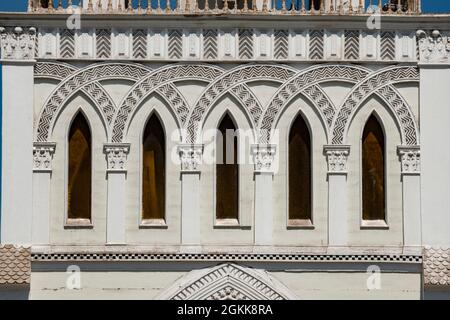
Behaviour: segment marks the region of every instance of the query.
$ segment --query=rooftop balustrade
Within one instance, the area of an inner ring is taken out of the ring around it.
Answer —
[[[288,14],[299,15],[357,15],[379,13],[383,15],[404,15],[421,13],[421,0],[371,0],[367,2],[363,0],[132,0],[29,0],[28,7],[28,13],[51,14],[72,13],[78,11],[84,14],[135,14],[140,15],[151,14],[214,15],[252,14],[257,15],[273,14],[278,15]]]

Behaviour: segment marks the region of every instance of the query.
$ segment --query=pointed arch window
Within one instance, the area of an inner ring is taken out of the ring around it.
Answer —
[[[308,127],[302,116],[298,115],[291,127],[289,135],[289,151],[288,167],[289,175],[288,179],[289,183],[289,225],[303,225],[312,223],[312,192],[311,187],[312,183],[311,148],[311,139]]]
[[[236,127],[228,112],[221,121],[218,127],[218,135],[216,147],[216,219],[229,223],[237,223],[239,215],[239,176],[238,153],[238,138],[236,132]]]
[[[68,196],[68,222],[80,224],[90,224],[91,220],[92,185],[91,181],[92,177],[92,142],[90,129],[87,121],[83,114],[79,112],[74,119],[71,125],[68,138],[69,165]]]
[[[372,114],[367,121],[364,128],[362,140],[362,216],[364,221],[385,221],[386,216],[385,163],[385,139],[382,127],[376,116]]]
[[[165,134],[159,118],[154,113],[148,121],[145,128],[143,138],[143,150],[142,191],[142,218],[144,224],[165,224],[165,169],[166,155]]]

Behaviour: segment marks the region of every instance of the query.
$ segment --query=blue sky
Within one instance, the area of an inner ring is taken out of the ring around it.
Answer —
[[[450,12],[450,0],[422,0],[423,12]],[[0,0],[0,11],[25,11],[27,6],[27,0]],[[132,0],[135,1],[137,0]],[[388,0],[383,0],[386,1]]]

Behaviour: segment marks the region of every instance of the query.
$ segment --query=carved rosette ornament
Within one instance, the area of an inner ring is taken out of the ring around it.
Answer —
[[[130,144],[104,144],[104,152],[106,156],[107,164],[107,168],[108,172],[126,172],[126,163],[127,159],[130,149]]]
[[[52,162],[53,156],[55,152],[56,147],[56,143],[46,142],[41,142],[37,143],[34,143],[33,148],[33,172],[52,172]]]
[[[440,30],[435,30],[430,33],[428,33],[422,30],[418,30],[416,34],[418,41],[420,56],[420,61],[427,63],[450,63],[450,36],[441,34]]]
[[[324,147],[324,153],[327,159],[328,167],[328,174],[347,174],[347,165],[348,157],[350,153],[350,146],[344,145],[329,145]]]
[[[1,59],[6,60],[33,60],[35,52],[36,32],[36,28],[32,27],[28,28],[24,28],[20,27],[10,28],[0,27],[1,51]]]
[[[186,144],[184,145],[178,145],[178,153],[180,157],[181,165],[181,172],[187,173],[192,172],[200,172],[200,167],[202,160],[203,149],[204,149],[203,145],[197,144]]]
[[[251,148],[251,153],[253,157],[255,173],[267,173],[274,174],[276,167],[276,145],[270,144],[261,144],[259,145],[253,145]]]
[[[400,158],[402,174],[419,175],[421,170],[420,161],[420,146],[398,146],[398,153]]]

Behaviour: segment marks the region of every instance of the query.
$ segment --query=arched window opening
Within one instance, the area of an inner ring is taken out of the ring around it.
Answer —
[[[88,123],[80,111],[74,119],[71,126],[68,139],[69,153],[69,170],[68,193],[68,223],[87,224],[91,222],[92,182],[91,184],[92,174],[92,145],[90,129]]]
[[[289,139],[289,169],[289,220],[292,225],[298,224],[302,225],[311,223],[312,217],[312,194],[311,187],[312,183],[311,148],[311,139],[308,127],[301,115],[298,115],[290,130]]]
[[[144,224],[161,224],[165,223],[165,149],[165,136],[163,128],[157,116],[153,114],[148,121],[145,128],[143,138],[143,150],[142,191],[142,218]]]
[[[363,220],[370,221],[385,220],[386,216],[385,171],[385,140],[383,130],[379,122],[375,116],[371,115],[365,126],[362,139],[362,170],[363,200],[362,198]]]
[[[239,176],[238,153],[238,138],[236,132],[236,127],[230,116],[226,114],[220,123],[218,129],[218,136],[216,147],[216,216],[217,220],[221,220],[225,223],[237,223],[239,215]]]

